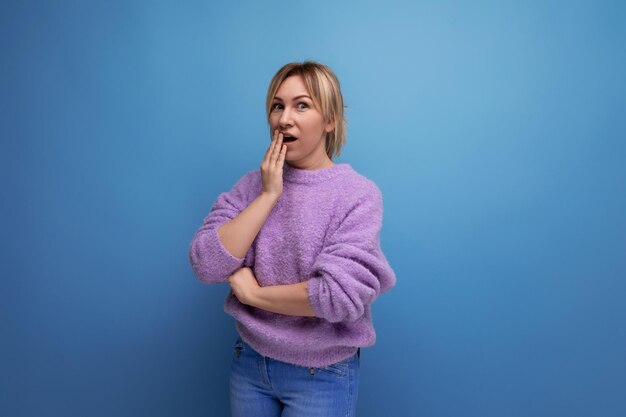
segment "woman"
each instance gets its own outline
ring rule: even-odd
[[[298,416],[355,416],[358,391],[360,348],[373,345],[376,337],[372,323],[370,306],[377,296],[395,285],[396,277],[380,249],[379,234],[382,224],[382,195],[377,186],[346,163],[335,164],[332,159],[339,154],[345,141],[344,107],[339,81],[330,68],[316,61],[286,64],[274,76],[269,86],[266,104],[271,141],[259,168],[247,172],[230,191],[221,194],[192,240],[189,250],[190,262],[197,277],[207,284],[228,282],[232,289],[225,301],[224,310],[235,318],[238,336],[234,344],[230,378],[231,411],[233,416]]]

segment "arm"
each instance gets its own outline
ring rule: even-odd
[[[283,190],[283,170],[286,147],[282,143],[282,137],[276,128],[272,141],[267,150],[260,167],[262,187],[260,195],[233,219],[227,223],[220,226],[218,234],[223,246],[232,254],[237,257],[244,257],[278,200]]]
[[[315,317],[316,315],[309,302],[307,288],[307,281],[295,284],[258,287],[252,294],[248,303],[255,307],[272,312],[290,315]]]
[[[375,187],[366,191],[354,202],[337,228],[329,232],[324,248],[316,258],[312,267],[311,276],[307,282],[307,288],[311,305],[317,316],[332,322],[354,321],[363,316],[366,308],[382,293],[394,286],[396,282],[395,273],[388,263],[380,248],[379,235],[382,225],[382,193]]]
[[[246,175],[227,193],[222,193],[193,239],[189,249],[189,259],[195,273],[200,280],[206,283],[225,282],[234,271],[242,266],[251,245],[282,193],[282,182],[283,166],[286,146],[281,147],[282,139],[277,130],[261,165],[261,174],[262,188],[261,193],[250,204],[248,198],[257,171],[251,171]]]
[[[251,268],[245,267],[238,270],[227,278],[233,293],[242,304],[250,305],[264,310],[282,314],[298,316],[315,316],[315,312],[313,311],[308,299],[307,281],[294,284],[269,286],[261,287],[258,282]]]
[[[243,258],[248,251],[252,243],[272,210],[278,199],[276,196],[262,192],[251,204],[242,211],[233,219],[219,227],[217,231],[222,244],[235,257]]]
[[[250,189],[255,187],[254,183],[256,173],[250,171],[247,175],[243,176],[231,190],[220,194],[200,227],[195,234],[189,247],[189,259],[193,270],[198,279],[203,282],[209,284],[226,282],[228,276],[238,269],[242,267],[252,242],[258,233],[259,229],[269,214],[273,206],[277,202],[277,198],[271,198],[272,194],[261,194],[249,204],[248,194]],[[251,227],[256,229],[247,232],[246,227]]]

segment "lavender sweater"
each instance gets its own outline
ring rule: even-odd
[[[376,336],[372,321],[370,306],[379,295],[395,285],[396,277],[380,248],[379,235],[382,225],[383,206],[381,193],[375,183],[358,173],[348,163],[339,163],[327,168],[312,170],[297,169],[285,163],[283,171],[283,192],[244,258],[235,257],[224,247],[217,233],[218,227],[234,218],[262,192],[260,169],[250,170],[227,192],[221,193],[192,240],[189,249],[189,260],[198,279],[207,284],[227,283],[227,278],[239,268],[246,266],[251,268],[261,286],[292,284],[308,280],[308,297],[316,317],[296,316],[275,313],[240,303],[231,291],[225,300],[224,311],[235,318],[237,329],[242,339],[263,355],[285,362],[308,367],[326,366],[353,355],[358,347],[372,346],[375,342]]]

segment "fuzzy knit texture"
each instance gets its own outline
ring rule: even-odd
[[[347,163],[339,163],[326,168],[314,170],[299,169],[285,163],[283,167],[283,191],[244,258],[234,257],[223,245],[217,233],[218,227],[234,218],[263,191],[260,169],[250,170],[227,192],[221,193],[193,238],[189,248],[189,261],[198,279],[207,284],[226,283],[229,276],[241,267],[250,267],[260,286],[284,285],[308,281],[308,297],[316,317],[296,316],[276,313],[242,304],[231,291],[225,299],[224,311],[234,317],[240,337],[262,355],[292,364],[310,367],[323,367],[345,359],[356,353],[357,347],[366,347],[375,344],[376,335],[372,320],[371,305],[378,296],[395,285],[396,277],[380,247],[380,231],[382,227],[383,211],[382,195],[375,183],[357,172]]]

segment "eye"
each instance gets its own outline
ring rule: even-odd
[[[309,108],[309,105],[305,102],[299,102],[298,105],[298,109],[301,110],[308,108]],[[278,103],[273,103],[271,109],[274,110],[279,110],[281,107],[282,109],[282,104]],[[299,106],[301,105],[305,107],[303,107]],[[279,107],[277,109],[277,106],[281,106]]]

